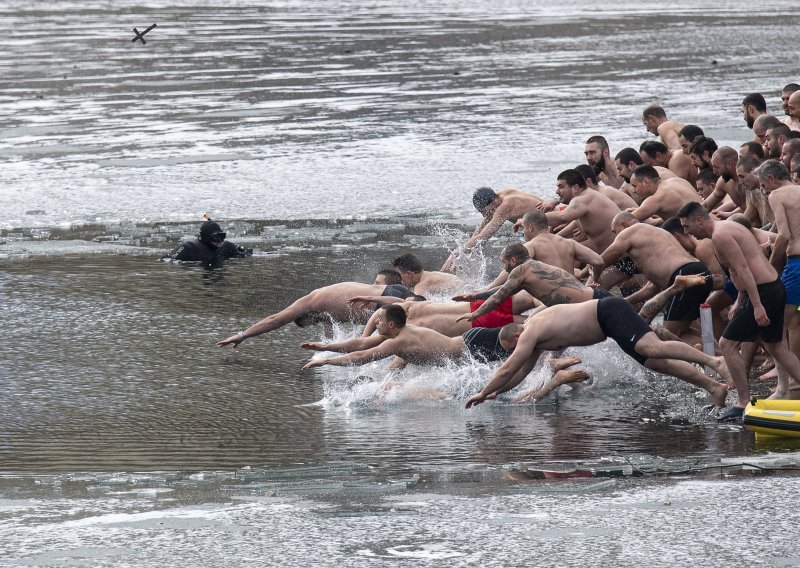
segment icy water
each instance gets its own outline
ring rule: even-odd
[[[320,329],[285,328],[227,351],[213,344],[319,286],[342,280],[368,281],[400,253],[413,250],[431,268],[477,219],[469,199],[473,188],[485,184],[553,195],[555,173],[581,162],[585,138],[604,133],[614,151],[646,138],[639,116],[646,103],[660,101],[673,118],[700,125],[721,143],[737,143],[750,138],[738,111],[742,97],[753,90],[766,94],[770,111],[781,114],[777,90],[800,75],[795,52],[765,39],[797,33],[794,2],[767,2],[755,16],[747,3],[672,3],[656,16],[638,3],[550,5],[542,2],[342,2],[102,4],[9,1],[0,9],[0,156],[3,161],[0,227],[0,300],[7,339],[0,345],[0,566],[407,565],[673,566],[740,562],[776,566],[798,566],[790,499],[796,492],[800,446],[790,441],[766,443],[738,427],[713,424],[703,413],[704,398],[682,383],[644,372],[610,343],[576,351],[595,380],[587,394],[564,393],[537,407],[487,403],[467,412],[462,403],[490,377],[493,366],[411,367],[402,376],[409,384],[378,402],[379,386],[350,384],[359,373],[380,378],[383,368],[300,370],[308,357],[298,343],[320,338]],[[160,263],[154,259],[192,234],[206,211],[223,223],[232,241],[256,249],[256,256],[213,270]],[[464,269],[475,285],[497,268],[496,253],[513,236],[505,231]],[[451,395],[444,401],[411,400],[414,386],[434,387]],[[155,21],[145,46],[129,40]],[[536,369],[527,384],[543,381],[547,371]],[[338,338],[356,330],[342,325]]]

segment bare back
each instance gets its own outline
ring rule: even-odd
[[[646,198],[634,215],[641,221],[654,214],[664,220],[677,215],[678,211],[688,202],[700,202],[701,198],[693,186],[684,179],[676,177],[660,181],[654,194]]]
[[[557,350],[572,346],[579,346],[592,345],[603,341],[607,338],[602,331],[597,320],[597,301],[593,300],[575,304],[557,305],[546,309],[529,318],[524,325],[525,329],[520,338],[516,350],[523,351],[525,347],[523,340],[527,334],[535,336],[535,349],[548,350]]]
[[[536,208],[543,201],[539,197],[533,194],[524,192],[514,189],[505,189],[497,192],[497,196],[501,198],[502,203],[498,208],[496,214],[502,215],[505,220],[515,222],[526,213]]]
[[[392,354],[399,356],[407,362],[421,364],[444,364],[452,360],[467,356],[467,351],[462,337],[448,337],[431,329],[416,326],[412,324],[406,324],[395,338],[386,341],[381,345]]]
[[[414,292],[419,295],[428,296],[438,294],[450,294],[459,291],[463,285],[462,281],[455,274],[437,271],[428,271],[426,270],[422,272],[420,280],[414,287]]]
[[[571,273],[575,265],[575,250],[574,241],[559,236],[551,233],[544,232],[537,235],[524,245],[530,254],[531,259],[559,268]]]
[[[627,253],[633,260],[636,265],[649,280],[663,289],[668,287],[671,275],[679,268],[686,264],[697,261],[697,259],[688,253],[671,234],[660,228],[642,223],[638,223],[625,229],[619,233],[617,240],[627,245]]]
[[[505,286],[524,290],[548,306],[559,304],[583,302],[593,298],[593,290],[580,282],[569,271],[534,260],[529,260],[512,270]]]
[[[374,310],[369,307],[354,308],[348,303],[349,299],[358,296],[378,296],[382,295],[386,287],[385,285],[375,285],[356,282],[342,282],[316,289],[295,303],[303,303],[307,312],[327,313],[334,321],[343,322],[351,321],[355,323],[366,323]]]
[[[597,191],[587,190],[579,196],[572,199],[568,208],[576,208],[578,214],[577,221],[582,231],[589,238],[588,246],[597,252],[601,252],[613,242],[614,236],[611,231],[612,221],[615,215],[622,211],[615,203]]]
[[[638,206],[638,204],[629,194],[622,190],[605,185],[599,185],[597,191],[611,200],[621,211],[629,208],[634,208]]]
[[[469,303],[436,303],[428,301],[421,302],[407,302],[401,305],[406,310],[408,323],[421,327],[432,329],[448,337],[460,336],[471,328],[470,322],[465,320],[456,321],[460,316],[471,313]]]
[[[733,221],[717,221],[715,225],[712,240],[719,259],[722,265],[730,269],[735,283],[740,290],[745,290],[741,285],[741,280],[737,281],[736,268],[736,260],[743,261],[753,277],[757,285],[773,282],[779,276],[762,251],[756,238],[749,229]]]
[[[668,120],[661,123],[657,128],[660,139],[667,147],[674,150],[676,149],[680,149],[680,144],[678,134],[683,128],[685,124],[672,120]]]

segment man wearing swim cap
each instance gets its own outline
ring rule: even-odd
[[[488,187],[481,187],[473,192],[473,204],[483,217],[483,221],[476,229],[471,237],[460,247],[453,252],[441,267],[441,271],[452,271],[455,265],[455,261],[457,256],[470,250],[483,241],[490,239],[502,226],[506,221],[517,222],[524,214],[538,206],[542,201],[538,196],[513,189],[507,189],[496,192]]]
[[[217,264],[226,259],[233,258],[241,258],[252,255],[252,249],[247,249],[225,240],[226,234],[221,228],[219,224],[211,220],[207,220],[201,224],[199,236],[193,241],[188,241],[176,247],[167,255],[161,258],[161,260],[189,262],[197,262],[210,265]]]

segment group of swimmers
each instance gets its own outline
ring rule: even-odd
[[[642,123],[659,138],[612,154],[604,136],[591,136],[584,145],[585,163],[557,175],[555,200],[546,201],[522,190],[481,187],[473,192],[473,203],[484,219],[469,239],[451,253],[439,271],[425,270],[413,253],[400,256],[370,284],[343,281],[313,291],[286,308],[217,343],[237,347],[245,340],[293,322],[301,327],[322,322],[329,337],[332,322],[349,322],[365,325],[363,336],[331,343],[309,342],[302,348],[342,354],[312,359],[304,368],[328,365],[358,365],[394,356],[391,369],[413,364],[440,364],[452,360],[504,361],[482,389],[465,402],[468,408],[517,387],[533,369],[543,352],[598,343],[610,337],[641,366],[674,376],[708,391],[715,406],[724,407],[728,389],[736,389],[736,402],[719,415],[719,419],[738,419],[749,400],[749,370],[760,347],[770,356],[778,383],[772,397],[800,399],[800,85],[792,82],[780,91],[785,118],[767,114],[766,99],[756,92],[743,98],[741,112],[755,135],[738,149],[719,145],[698,126],[671,121],[662,107],[652,104],[643,110]],[[468,292],[458,273],[471,249],[492,238],[507,221],[524,239],[504,247],[499,256],[504,271],[483,289]],[[587,379],[585,371],[567,371],[579,358],[555,359],[553,378],[542,387],[521,394],[513,400],[537,400],[561,384]],[[699,348],[701,304],[711,307],[716,354],[708,354]],[[651,327],[654,317],[663,310],[663,324]],[[427,297],[452,298],[445,302],[429,301]],[[717,373],[713,379],[697,365]]]

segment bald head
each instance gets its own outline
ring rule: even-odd
[[[639,222],[634,215],[630,212],[626,211],[621,211],[620,213],[616,214],[612,220],[612,232],[617,233],[635,224]]]
[[[788,112],[789,116],[796,120],[800,120],[800,89],[791,95],[788,100]]]
[[[524,225],[530,225],[539,230],[548,227],[548,221],[545,213],[537,209],[528,212],[524,215],[522,219]]]
[[[753,129],[754,133],[761,143],[763,143],[767,130],[781,124],[781,122],[774,116],[767,114],[762,114],[756,118],[753,124]]]
[[[791,162],[794,157],[800,155],[800,138],[795,138],[787,140],[783,145],[781,153],[780,160],[787,168],[791,167]]]

